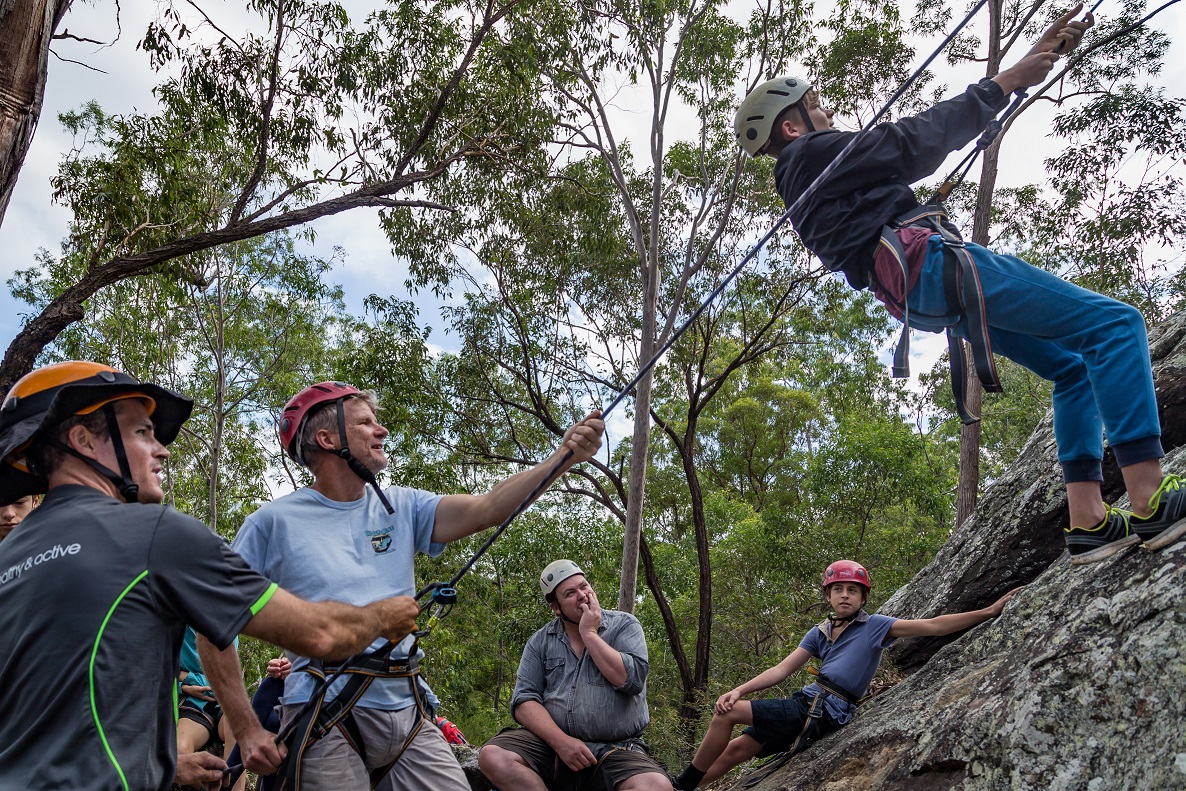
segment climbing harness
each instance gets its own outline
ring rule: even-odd
[[[1002,392],[991,348],[983,292],[975,262],[941,200],[932,197],[932,201],[899,217],[892,223],[882,228],[878,245],[889,252],[899,265],[905,286],[900,304],[888,296],[888,291],[881,287],[903,316],[902,332],[894,353],[892,375],[896,378],[909,377],[909,325],[910,310],[905,295],[909,288],[909,274],[905,251],[897,232],[903,228],[922,227],[942,236],[944,252],[943,280],[946,303],[953,311],[946,317],[928,317],[965,320],[977,376],[987,392]],[[948,328],[947,333],[951,384],[957,412],[965,425],[977,423],[980,418],[970,413],[966,407],[964,390],[966,378],[964,355],[958,339]],[[877,277],[870,271],[874,283]]]
[[[751,788],[772,774],[808,745],[803,742],[807,738],[814,739],[817,735],[826,712],[825,705],[828,696],[834,696],[854,706],[859,706],[864,699],[855,695],[829,679],[813,666],[807,666],[804,670],[814,677],[812,682],[821,690],[811,697],[801,730],[793,741],[786,749],[772,756],[753,773],[747,776],[741,788]]]
[[[414,640],[406,658],[392,659],[389,654],[397,647],[397,643],[389,640],[371,651],[365,651],[331,667],[315,661],[301,669],[321,679],[308,700],[276,736],[275,743],[287,743],[288,756],[280,771],[285,777],[283,788],[293,791],[300,791],[300,767],[304,752],[313,743],[337,727],[354,750],[365,759],[365,749],[357,726],[350,711],[375,678],[408,678],[411,686],[412,696],[420,715],[394,758],[387,764],[370,772],[371,786],[375,788],[419,733],[425,722],[433,723],[435,713],[426,699],[420,686],[418,653],[420,639],[429,635],[442,617],[448,614],[457,599],[456,589],[441,583],[428,586],[432,593],[430,603],[436,607],[424,629],[412,633]],[[345,676],[347,681],[330,702],[325,702],[326,694],[332,683]]]
[[[405,678],[409,680],[418,715],[404,742],[390,762],[370,771],[370,786],[375,789],[419,733],[425,722],[432,722],[434,715],[419,684],[418,637],[405,660],[393,661],[384,654],[373,652],[354,664],[329,667],[315,661],[301,669],[324,681],[328,677],[348,676],[346,682],[331,701],[324,703],[324,695],[311,699],[316,705],[306,707],[293,719],[290,731],[292,742],[282,771],[285,788],[300,789],[301,763],[305,752],[311,744],[326,736],[335,728],[339,729],[351,748],[365,760],[367,751],[351,709],[375,679]]]

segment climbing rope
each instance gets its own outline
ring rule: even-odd
[[[750,249],[739,262],[705,298],[693,313],[671,335],[633,377],[601,411],[603,418],[609,415],[653,368],[658,361],[701,316],[716,299],[765,246],[792,215],[818,190],[820,186],[851,153],[863,137],[879,121],[982,8],[987,0],[979,0],[966,16],[826,168],[813,181],[796,201],[788,207],[765,234]],[[421,615],[431,607],[435,608],[425,629],[414,633],[418,637],[427,636],[456,600],[456,585],[515,520],[558,475],[573,453],[569,449],[449,581],[429,583],[414,596],[418,602],[429,597],[420,607]],[[295,723],[307,709],[322,699],[331,685],[347,670],[370,657],[386,654],[395,647],[396,642],[388,641],[372,651],[361,652],[343,662],[332,674],[328,674],[311,693],[310,698],[290,723]],[[277,736],[277,743],[286,740],[292,729],[286,727]],[[451,599],[447,604],[438,599],[442,594]]]
[[[871,119],[783,213],[691,314],[641,367],[636,374],[600,412],[606,418],[654,367],[658,361],[701,316],[782,227],[814,194],[831,175],[850,155],[863,138],[889,111],[982,8],[987,0],[978,1],[944,40],[910,76]],[[420,607],[421,614],[434,607],[425,629],[412,633],[418,639],[427,636],[457,600],[456,586],[496,541],[558,475],[574,452],[568,450],[448,582],[430,583],[418,591],[415,597],[418,602],[428,597]],[[328,674],[312,692],[310,698],[290,722],[295,723],[310,707],[318,704],[329,688],[344,672],[371,657],[385,655],[395,648],[395,641],[388,641],[372,651],[364,651],[342,662],[332,674]],[[1014,115],[1026,108],[1024,91],[1020,93],[999,120],[994,122],[981,138],[966,164],[962,161],[953,173],[963,170],[947,193],[961,180],[980,151],[984,150],[1006,128]],[[1084,51],[1068,67],[1090,52],[1135,29],[1180,0],[1170,0],[1149,15]],[[275,739],[277,743],[285,741],[291,733],[291,728],[282,729]],[[1098,0],[1091,9],[1092,13],[1104,0]]]

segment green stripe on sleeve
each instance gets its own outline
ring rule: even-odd
[[[278,584],[273,582],[270,586],[251,607],[250,610],[253,616],[257,615],[262,608],[268,603],[278,589]]]
[[[129,592],[142,580],[149,574],[147,569],[138,575],[119,595],[109,609],[94,640],[88,671],[90,706],[93,718],[105,751],[120,779],[122,787],[125,791],[129,789],[128,783],[120,764],[111,750],[100,720],[95,695],[95,666],[98,649],[106,627],[116,609]]]

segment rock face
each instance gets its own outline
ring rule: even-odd
[[[1134,547],[1101,563],[1073,568],[1064,556],[1065,500],[1048,416],[1030,440],[1018,461],[986,494],[972,519],[956,531],[931,564],[880,608],[883,613],[913,619],[982,607],[1017,584],[1030,583],[998,617],[957,638],[900,640],[886,656],[914,675],[863,707],[854,721],[761,779],[761,771],[748,778],[751,788],[826,791],[970,789],[1092,791],[1186,789],[1186,539],[1156,553]],[[1186,314],[1182,312],[1151,336],[1151,346],[1166,450],[1186,445]],[[1186,474],[1186,448],[1167,455],[1165,469]],[[1105,469],[1105,497],[1122,491],[1114,463]]]

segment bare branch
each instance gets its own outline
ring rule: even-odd
[[[51,48],[48,51],[61,61],[78,65],[93,71],[104,74],[108,74],[108,72],[80,61],[75,60],[61,56]]]
[[[276,12],[276,31],[269,73],[269,82],[267,96],[261,109],[261,116],[256,166],[240,194],[230,215],[230,224],[238,224],[248,201],[259,185],[267,165],[269,140],[274,105],[278,87],[278,78],[280,54],[286,29],[284,19],[285,4],[283,0],[278,0]]]
[[[59,33],[54,34],[51,38],[57,40],[71,40],[86,43],[90,43],[102,46],[107,46],[111,43],[102,41],[73,35],[68,32],[68,28]]]

